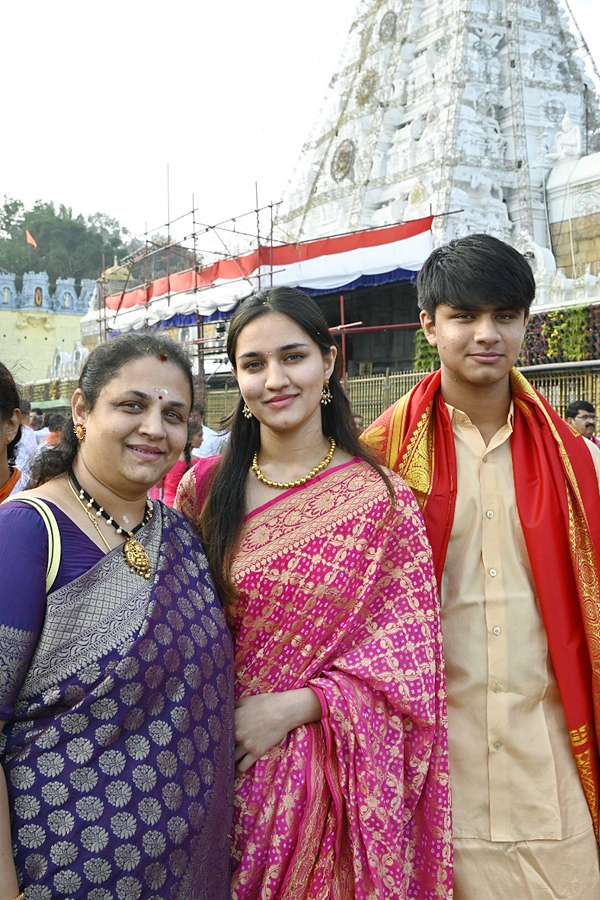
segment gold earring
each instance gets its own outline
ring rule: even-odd
[[[73,425],[73,431],[77,439],[80,444],[85,440],[86,432],[86,427],[81,423],[77,423]]]
[[[250,409],[244,401],[243,409],[242,407],[242,412],[245,418],[250,419],[251,419],[253,414],[252,413]]]
[[[324,383],[321,395],[320,401],[322,405],[327,405],[333,400],[331,391],[329,387],[329,379],[326,379]]]

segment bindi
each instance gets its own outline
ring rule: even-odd
[[[166,388],[162,387],[153,386],[153,388],[158,395],[158,400],[162,400],[164,396],[168,395],[169,391]]]

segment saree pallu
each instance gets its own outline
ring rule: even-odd
[[[403,482],[391,474],[397,498],[395,509],[380,475],[360,459],[332,469],[280,495],[246,517],[232,573],[241,595],[228,611],[235,642],[236,698],[309,686],[317,693],[323,709],[321,721],[298,727],[237,780],[234,804],[233,853],[234,860],[233,897],[237,900],[386,900],[393,898],[442,898],[451,896],[451,827],[444,680],[438,604],[430,550],[417,504]]]
[[[8,788],[17,871],[27,900],[229,900],[229,837],[233,782],[233,650],[226,622],[207,571],[203,550],[191,526],[178,514],[157,503],[152,519],[137,535],[150,554],[154,579],[148,581],[130,572],[120,547],[110,552],[86,572],[48,595],[45,621],[40,635],[3,628],[2,633],[3,675],[12,670],[18,694],[13,714],[1,737],[0,750]],[[21,685],[19,658],[27,658],[36,639],[35,652]]]
[[[600,708],[600,503],[596,471],[586,441],[571,428],[515,368],[509,376],[515,415],[511,445],[517,506],[546,631],[550,654],[567,722],[573,752],[596,832],[599,840]],[[441,376],[438,370],[420,381],[413,390],[382,414],[360,437],[390,467],[401,474],[412,489],[423,512],[433,551],[437,576],[440,582],[453,521],[456,492],[456,461],[451,420],[440,390]]]

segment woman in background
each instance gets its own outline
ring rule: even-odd
[[[194,467],[182,479],[176,503],[200,528],[221,596],[229,601],[228,614],[235,642],[237,777],[233,829],[234,900],[282,900],[418,898],[432,900],[451,896],[451,831],[443,666],[438,604],[430,550],[417,504],[404,482],[372,461],[359,444],[351,410],[336,373],[337,352],[323,316],[312,300],[296,289],[279,288],[247,298],[231,320],[227,349],[241,392],[225,454]]]
[[[184,448],[194,386],[188,357],[182,347],[157,335],[131,334],[101,344],[88,356],[72,401],[73,421],[65,427],[62,444],[42,456],[37,476],[40,486],[11,498],[0,507],[0,762],[0,900],[26,896],[30,900],[229,900],[229,838],[233,781],[233,686],[231,641],[200,542],[188,522],[167,506],[147,502],[147,490],[173,466]]]
[[[20,483],[21,473],[16,466],[12,465],[21,433],[21,420],[19,406],[20,402],[19,393],[12,375],[6,366],[0,362],[0,503],[4,500],[13,492],[20,489]]]
[[[202,444],[202,423],[196,420],[190,420],[188,428],[188,439],[184,450],[171,470],[165,475],[162,483],[163,491],[162,501],[170,506],[174,505],[175,498],[179,484],[184,474],[194,465],[199,461],[199,457],[192,457],[192,450],[196,449]]]

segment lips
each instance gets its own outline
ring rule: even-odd
[[[129,448],[136,456],[146,461],[158,461],[164,454],[160,449],[156,447],[145,445],[130,445]]]
[[[280,408],[284,407],[288,405],[295,399],[296,395],[279,395],[266,401],[267,405],[273,408]]]
[[[490,364],[498,361],[502,358],[502,354],[496,353],[474,353],[470,356],[476,360],[486,364]]]

